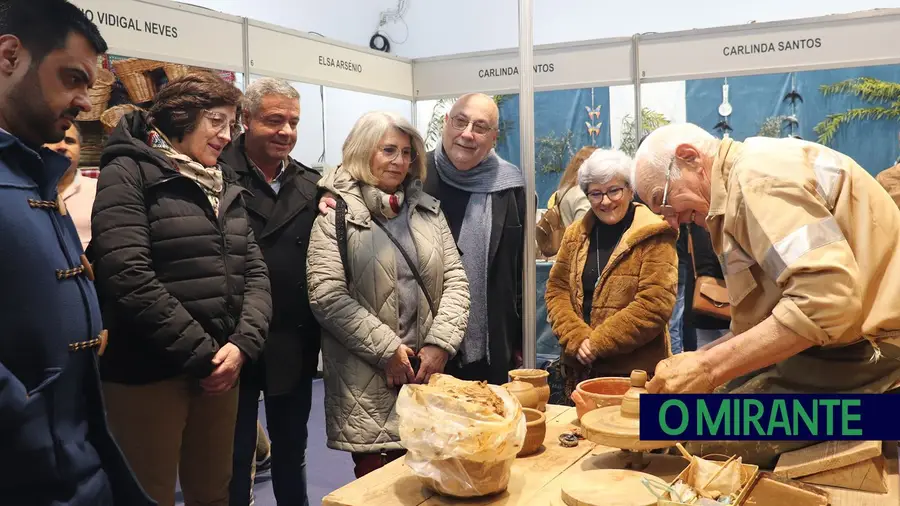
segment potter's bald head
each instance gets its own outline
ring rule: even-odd
[[[473,93],[462,96],[455,102],[447,116],[442,138],[442,143],[445,153],[458,170],[468,170],[479,164],[490,152],[496,142],[499,119],[499,110],[493,98],[487,95],[479,93]]]
[[[685,123],[663,126],[646,136],[636,153],[633,178],[635,190],[643,201],[656,212],[661,212],[673,226],[691,220],[691,215],[698,224],[704,220],[709,208],[709,175],[719,142],[716,138],[696,125]],[[666,213],[662,206],[667,171],[669,171],[668,208]]]

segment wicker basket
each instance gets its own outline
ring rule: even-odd
[[[115,77],[112,72],[102,68],[97,68],[98,74],[93,87],[88,90],[88,94],[92,108],[90,112],[82,112],[75,118],[80,121],[97,121],[102,113],[106,108],[111,95],[112,85],[115,81]]]
[[[119,123],[122,117],[129,113],[141,109],[133,104],[123,104],[107,109],[101,114],[100,121],[103,125],[107,133],[111,133]]]
[[[157,61],[151,60],[136,59],[132,58],[114,62],[113,66],[120,80],[124,85],[132,101],[136,103],[140,103],[147,102],[153,99],[157,91],[155,83],[150,73],[164,65],[163,63]]]
[[[187,66],[178,64],[165,63],[163,66],[164,71],[169,82],[173,81],[186,75],[191,72],[191,68]]]

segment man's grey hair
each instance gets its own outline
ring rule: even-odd
[[[715,156],[718,143],[714,136],[696,125],[688,123],[677,123],[660,127],[649,134],[644,138],[635,155],[634,172],[631,177],[633,181],[637,181],[639,177],[643,180],[649,175],[645,173],[636,174],[638,167],[642,171],[649,171],[654,181],[663,179],[666,171],[671,165],[670,182],[681,178],[681,171],[677,164],[672,163],[677,147],[682,144],[690,144],[703,154],[709,156]]]
[[[597,149],[585,161],[578,170],[578,185],[585,194],[591,184],[606,184],[620,177],[625,185],[630,187],[633,161],[629,155],[621,151],[613,149]]]
[[[254,81],[248,86],[244,94],[243,105],[243,113],[251,116],[255,115],[259,110],[265,97],[273,95],[280,96],[299,101],[300,95],[298,91],[286,81],[269,77],[264,77]]]

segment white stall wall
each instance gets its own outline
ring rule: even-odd
[[[718,0],[686,0],[679,2],[668,0],[644,0],[637,2],[608,2],[593,0],[534,0],[534,41],[536,45],[625,36],[636,33],[661,32],[790,19],[900,6],[900,0],[861,0],[857,2],[829,0],[786,2],[782,0],[757,0],[749,2],[722,2]],[[515,47],[518,43],[517,0],[454,0],[452,4],[436,0],[413,0],[405,19],[409,29],[409,40],[396,48],[398,55],[415,58]],[[405,29],[401,26],[395,29],[402,35]],[[603,62],[584,62],[589,65]]]
[[[326,159],[325,164],[330,167],[335,166],[341,162],[343,143],[356,121],[364,114],[371,111],[388,111],[397,113],[412,122],[410,101],[351,91],[331,88],[325,88]]]
[[[331,0],[326,3],[316,0],[175,0],[184,3],[204,7],[228,14],[245,17],[301,31],[313,31],[332,39],[368,48],[370,37],[374,34],[381,12],[397,7],[397,0]]]
[[[686,110],[685,81],[647,83],[641,87],[642,95],[642,108],[651,110],[664,115],[670,122],[679,123],[686,121]],[[618,148],[621,142],[623,119],[627,116],[633,118],[635,113],[634,100],[634,85],[610,87],[610,129],[612,146]]]

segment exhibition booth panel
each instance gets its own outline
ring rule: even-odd
[[[97,82],[90,91],[93,111],[77,116],[82,133],[80,165],[85,175],[96,177],[102,149],[106,137],[123,115],[136,109],[149,107],[156,93],[167,81],[196,69],[210,70],[218,73],[227,81],[243,88],[243,19],[173,2],[94,0],[75,0],[75,4],[97,25],[109,46],[108,53],[99,57]]]
[[[697,124],[718,136],[728,135],[739,140],[752,136],[795,137],[825,144],[852,157],[873,175],[895,164],[900,153],[900,65],[900,53],[895,50],[893,41],[900,24],[900,9],[887,9],[845,15],[644,36],[639,40],[641,82],[686,79],[684,96],[687,121]]]
[[[311,159],[311,153],[303,153],[298,159],[309,164],[321,164],[326,167],[333,167],[341,163],[341,147],[352,126],[361,115],[372,110],[383,110],[396,112],[412,120],[412,65],[410,61],[387,54],[332,41],[276,26],[247,20],[248,67],[254,76],[268,76],[281,78],[310,86],[301,96],[301,103],[305,104],[312,86],[319,85],[318,98],[311,97],[314,104],[317,99],[320,110],[320,132],[313,134],[324,148]],[[301,104],[301,123],[305,131],[312,120],[312,113]]]

